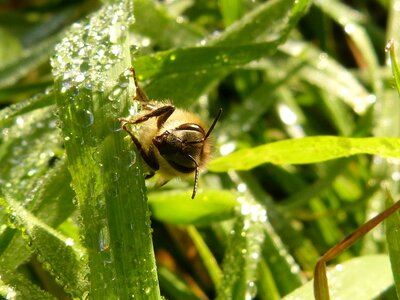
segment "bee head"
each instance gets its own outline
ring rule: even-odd
[[[160,135],[153,138],[153,142],[157,148],[161,156],[173,167],[178,171],[184,173],[190,173],[194,171],[200,163],[205,139],[205,133],[202,127],[196,124],[192,124],[183,124],[170,131],[166,130]]]
[[[218,113],[207,133],[199,124],[191,123],[182,124],[171,130],[166,130],[161,134],[153,138],[153,142],[162,157],[177,171],[187,174],[195,172],[195,183],[192,196],[194,198],[197,188],[199,167],[203,164],[207,156],[204,150],[207,140],[222,112],[221,108]]]

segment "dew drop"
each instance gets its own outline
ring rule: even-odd
[[[93,113],[86,109],[82,109],[82,110],[77,111],[74,116],[75,118],[76,124],[82,127],[88,127],[92,125],[94,121],[94,118]]]
[[[11,287],[10,286],[7,290],[6,300],[7,299],[15,299],[17,296],[17,294],[15,290]]]
[[[106,251],[109,249],[110,245],[110,236],[108,228],[105,226],[100,230],[99,235],[99,248],[101,252]]]
[[[68,246],[74,246],[74,240],[72,238],[68,238],[65,240],[65,244]]]
[[[246,297],[244,298],[249,300],[254,298],[257,294],[257,287],[254,281],[249,281],[247,285],[247,291],[245,296]]]
[[[223,156],[233,152],[236,148],[236,143],[232,142],[228,142],[230,143],[226,143],[222,145],[221,144],[220,151],[221,155]]]
[[[75,77],[75,81],[76,83],[80,83],[84,81],[85,80],[85,76],[81,73],[79,74]]]
[[[146,287],[145,289],[144,287],[144,291],[145,295],[149,295],[151,291],[151,288],[150,287]]]
[[[108,97],[109,100],[112,101],[113,101],[119,98],[119,97],[122,93],[123,91],[123,89],[118,86],[112,90]]]
[[[37,169],[32,169],[28,171],[27,175],[30,177],[36,174],[38,171]]]
[[[130,164],[129,162],[128,168],[129,168],[133,167],[136,163],[137,159],[137,156],[135,151],[130,151],[129,154]]]
[[[72,85],[71,81],[64,81],[62,82],[61,91],[60,89],[61,93],[66,93],[72,86]]]

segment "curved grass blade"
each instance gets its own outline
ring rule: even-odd
[[[335,278],[335,282],[332,282],[330,290],[335,294],[335,298],[359,300],[372,299],[379,299],[379,295],[386,291],[393,283],[392,275],[391,275],[389,258],[385,255],[369,255],[355,258],[345,262],[328,271],[328,276],[331,278]],[[285,300],[308,299],[314,299],[313,295],[312,280],[284,298]]]
[[[390,258],[393,275],[396,287],[397,295],[400,295],[400,264],[399,255],[400,243],[398,233],[398,229],[400,225],[400,218],[398,213],[387,220],[385,231],[386,231],[386,236]],[[400,69],[397,60],[395,46],[395,42],[392,38],[388,43],[385,50],[389,53],[391,63],[391,67],[392,71],[395,81],[398,94],[400,94]],[[393,190],[398,191],[398,186],[395,181],[393,184]],[[394,199],[390,199],[392,203]]]
[[[387,209],[364,224],[338,244],[334,246],[321,256],[316,265],[314,272],[314,294],[316,300],[323,300],[330,299],[329,292],[327,275],[326,274],[326,263],[341,254],[351,246],[363,236],[370,231],[384,220],[390,216],[397,211],[400,207],[400,200]]]
[[[352,138],[328,136],[320,136],[318,137],[309,137],[292,140],[286,140],[272,143],[247,149],[240,150],[226,156],[218,158],[211,162],[208,169],[217,172],[223,172],[229,170],[248,170],[265,163],[282,164],[305,164],[321,162],[328,160],[359,154],[373,154],[388,158],[400,158],[400,139],[392,137],[372,138]]]

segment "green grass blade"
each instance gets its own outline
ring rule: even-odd
[[[66,292],[76,297],[82,297],[86,287],[86,283],[84,279],[86,275],[86,261],[84,258],[84,251],[77,246],[72,239],[63,236],[55,230],[47,225],[27,211],[12,199],[5,199],[1,205],[9,214],[8,218],[12,220],[14,226],[21,230],[26,238],[28,238],[31,249],[35,252],[42,263],[50,272],[56,276],[59,284],[63,286]]]
[[[392,71],[395,81],[397,90],[400,95],[400,68],[397,61],[395,45],[395,40],[391,39],[386,46],[386,51],[389,52],[390,59],[391,63],[391,67]]]
[[[9,31],[2,27],[0,30],[0,34],[2,42],[0,45],[0,69],[4,67],[8,61],[12,60],[19,56],[22,52],[22,47],[21,43],[16,36]]]
[[[197,248],[204,264],[216,288],[217,289],[221,288],[220,287],[222,275],[221,270],[216,260],[216,259],[207,245],[204,240],[194,226],[189,226],[187,229],[189,234]]]
[[[41,64],[48,61],[49,57],[53,54],[55,44],[61,39],[58,35],[53,37],[49,38],[37,45],[33,47],[22,52],[21,55],[8,62],[0,68],[0,87],[4,87],[11,84],[16,82],[19,79],[27,74],[32,68],[36,67]]]
[[[277,42],[267,42],[263,43],[253,43],[244,45],[232,46],[213,46],[197,47],[181,48],[157,53],[136,58],[135,61],[135,67],[141,80],[146,79],[174,74],[184,73],[189,74],[197,72],[204,72],[215,71],[219,69],[226,70],[236,67],[242,66],[252,61],[271,54],[276,51],[277,46]]]
[[[191,194],[191,191],[186,193],[166,192],[151,193],[149,196],[149,202],[153,217],[168,223],[180,225],[202,225],[211,224],[212,222],[224,220],[234,217],[238,204],[233,194],[227,191],[208,190],[204,192],[200,193],[199,192],[194,201],[190,198]],[[173,211],[170,207],[174,207]]]
[[[144,179],[137,154],[128,149],[132,145],[124,141],[125,134],[120,129],[118,118],[127,114],[127,108],[132,105],[131,93],[134,87],[129,84],[130,74],[127,70],[130,66],[129,42],[127,29],[133,20],[132,11],[132,1],[126,0],[107,5],[91,16],[87,23],[74,25],[56,49],[56,55],[52,62],[55,79],[55,92],[73,186],[76,193],[82,219],[82,231],[89,258],[89,270],[90,294],[92,298],[125,299],[135,297],[135,299],[156,299],[160,298],[152,243],[149,216],[145,193]]]
[[[243,4],[244,4],[242,0],[233,0],[235,1],[229,0],[222,0],[219,5],[224,22],[225,26],[229,26],[230,25],[234,22],[239,19],[243,11]]]
[[[400,241],[398,233],[400,221],[400,217],[398,213],[396,213],[389,217],[385,222],[385,227],[386,237],[389,253],[392,271],[397,293],[399,296],[400,288],[399,290],[400,284],[400,245]],[[387,206],[391,206],[394,200],[389,197],[390,201],[387,201]]]
[[[169,299],[176,298],[174,299],[197,300],[201,300],[196,295],[188,284],[180,278],[173,272],[166,268],[161,265],[158,269],[160,286],[163,290],[165,292],[165,296]]]
[[[308,0],[298,1],[294,4],[291,0],[277,0],[261,5],[233,24],[215,40],[213,36],[209,36],[207,45],[221,48],[212,48],[207,50],[193,49],[189,52],[182,50],[171,51],[161,55],[155,54],[155,58],[159,57],[160,61],[156,62],[152,59],[152,64],[147,63],[147,57],[139,57],[133,61],[133,65],[138,66],[138,76],[150,69],[152,75],[163,71],[163,66],[170,66],[173,72],[150,82],[146,87],[146,91],[151,99],[170,99],[183,106],[188,106],[234,69],[232,65],[239,64],[243,66],[249,62],[250,56],[255,59],[275,52],[278,46],[284,42],[307,8]],[[191,60],[189,64],[184,64],[183,68],[192,67],[190,77],[186,72],[175,74],[182,66],[174,61],[181,59]],[[204,68],[210,64],[210,57],[203,54],[210,53],[217,61],[211,65],[220,65],[226,67],[222,69],[210,69],[204,73]],[[243,45],[244,48],[237,48],[242,51],[236,56],[234,51],[222,52],[222,46],[233,47]],[[253,49],[248,44],[268,41],[263,47],[267,47],[267,53],[260,51],[265,48]],[[275,24],[269,32],[267,25],[271,23]],[[196,58],[189,59],[191,51]],[[154,62],[158,68],[152,71]],[[234,63],[228,63],[230,58]],[[248,47],[248,52],[243,51]],[[176,90],[176,86],[181,87]],[[257,19],[257,24],[254,19]],[[256,25],[263,24],[263,26]]]
[[[369,256],[364,256],[349,260],[342,264],[338,265],[330,270],[328,270],[328,276],[330,279],[330,294],[336,296],[334,298],[359,300],[374,299],[387,290],[393,283],[393,281],[390,269],[390,263],[388,257],[385,255],[371,255]],[[291,293],[291,294],[284,298],[285,300],[304,299],[313,299],[312,280],[305,285]]]
[[[33,214],[43,222],[50,226],[56,227],[68,218],[75,209],[72,200],[74,194],[70,186],[71,179],[68,172],[65,159],[62,159],[55,167],[42,178],[38,182],[32,192],[27,196],[30,201],[26,208]],[[14,230],[9,230],[2,234],[0,238],[0,257],[3,267],[10,270],[14,270],[29,258],[31,250],[26,247],[26,241],[22,239],[20,235]],[[53,212],[50,215],[49,211]]]
[[[377,54],[365,27],[360,21],[366,21],[362,15],[345,4],[334,0],[324,0],[316,2],[316,5],[323,10],[326,14],[334,19],[343,29],[346,34],[351,38],[354,43],[354,45],[357,49],[360,61],[362,60],[365,68],[367,68],[370,81],[374,89],[375,93],[379,93],[382,85],[381,79],[377,73],[379,66]]]
[[[237,199],[240,204],[240,213],[234,222],[229,232],[228,243],[222,266],[222,272],[223,276],[217,294],[217,299],[243,299],[255,297],[257,293],[256,279],[257,277],[258,264],[261,258],[261,251],[263,242],[265,237],[264,224],[267,220],[267,213],[264,207],[255,201],[250,193],[245,191],[238,195]],[[232,175],[238,180],[237,175]]]
[[[295,1],[287,0],[272,0],[258,6],[252,11],[248,13],[229,27],[211,43],[221,45],[241,45],[256,41],[264,40],[275,41],[279,44],[284,42],[291,30],[308,8],[310,1],[306,0]],[[258,24],[264,24],[261,26]]]
[[[176,17],[169,14],[160,4],[155,1],[141,0],[135,0],[135,15],[136,21],[133,26],[133,30],[150,39],[151,42],[163,48],[182,47],[198,43],[203,38],[203,31],[187,22],[177,22]]]
[[[400,265],[399,254],[400,244],[399,237],[397,233],[400,225],[400,218],[397,213],[389,218],[386,222],[386,228],[385,228],[391,264],[394,279],[396,287],[397,295],[400,295]],[[400,95],[400,69],[397,60],[396,53],[395,49],[394,40],[390,40],[387,46],[386,50],[389,50],[392,71],[395,81],[397,90]],[[397,189],[396,185],[394,188]]]
[[[258,203],[263,203],[266,209],[268,219],[262,226],[265,233],[265,237],[262,251],[264,260],[268,265],[274,275],[276,286],[283,296],[301,284],[302,277],[299,271],[300,266],[306,269],[312,269],[316,260],[318,259],[318,253],[314,246],[291,224],[285,210],[280,210],[274,202],[270,195],[266,194],[263,188],[249,172],[236,172],[239,178],[237,179],[230,171],[231,176],[238,184],[246,186],[247,191],[256,199]]]
[[[27,100],[10,106],[0,111],[0,126],[3,128],[12,126],[12,123],[15,123],[18,116],[22,116],[27,113],[34,111],[34,110],[50,106],[55,104],[54,96],[52,92],[49,92],[45,94],[39,94]]]
[[[1,131],[0,136],[2,140],[0,144],[0,163],[2,167],[2,171],[0,174],[0,180],[5,183],[1,186],[3,193],[20,202],[29,202],[31,195],[31,191],[34,190],[38,180],[42,178],[43,174],[49,170],[49,161],[55,157],[60,151],[61,146],[58,133],[55,129],[55,123],[54,110],[50,107],[46,107],[42,109],[36,109],[26,114],[20,112],[24,109],[14,111],[13,109],[5,111],[8,116],[3,119],[4,130]],[[23,180],[28,177],[30,180]]]
[[[289,39],[279,50],[291,56],[298,64],[303,63],[304,67],[299,71],[301,78],[325,92],[338,98],[348,105],[358,114],[363,114],[371,105],[376,97],[367,90],[367,89],[353,73],[324,52],[310,43],[306,43],[297,39]],[[335,98],[329,100],[335,102]]]
[[[308,137],[300,139],[280,141],[252,148],[240,150],[224,157],[218,158],[211,162],[209,169],[216,172],[221,172],[229,170],[248,170],[265,163],[282,164],[304,164],[322,162],[327,160],[350,156],[357,154],[373,154],[388,158],[399,158],[400,154],[399,150],[400,144],[400,139],[396,138],[350,138],[327,136],[319,137]]]
[[[2,276],[1,280],[5,283],[9,283],[9,287],[8,287],[6,296],[10,298],[31,299],[52,300],[57,299],[51,295],[38,287],[38,286],[29,281],[26,277],[15,271],[6,271],[2,270]]]

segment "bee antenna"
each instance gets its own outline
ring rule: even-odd
[[[220,108],[217,115],[214,120],[212,124],[208,130],[205,136],[204,140],[206,140],[214,128],[216,124],[222,113],[222,108]]]
[[[199,169],[200,168],[196,167],[195,174],[195,178],[193,190],[192,194],[191,199],[194,199],[197,192],[198,182],[199,173]]]
[[[199,171],[199,167],[197,162],[191,155],[187,155],[195,164],[196,165],[195,174],[195,178],[193,190],[192,194],[191,199],[195,199],[194,198],[197,192],[198,183]]]

